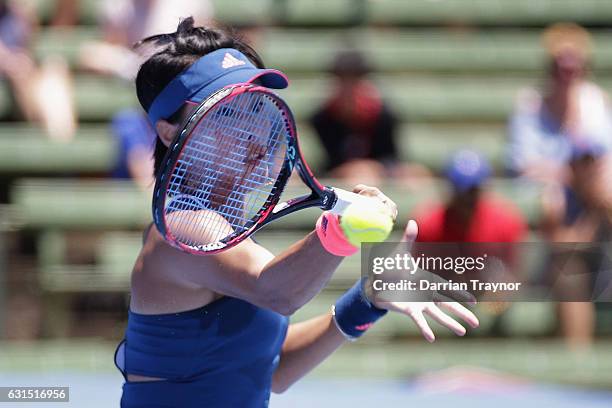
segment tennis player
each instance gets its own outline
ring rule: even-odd
[[[371,303],[363,293],[361,280],[339,298],[328,313],[304,322],[290,325],[287,317],[303,306],[324,287],[343,258],[358,251],[343,235],[336,216],[326,212],[320,217],[315,230],[275,257],[250,238],[227,251],[207,256],[195,256],[171,247],[155,229],[150,227],[144,233],[143,246],[132,272],[129,316],[125,339],[116,350],[115,361],[125,378],[121,406],[125,408],[148,407],[266,407],[271,391],[282,393],[347,341],[356,339],[389,310],[406,314],[414,320],[427,340],[434,341],[434,336],[423,315],[427,314],[459,335],[465,334],[465,328],[441,309],[452,312],[475,328],[478,324],[476,317],[459,303],[443,303],[440,308],[433,303]],[[180,23],[176,32],[147,38],[140,43],[156,51],[142,64],[136,79],[136,89],[139,101],[151,119],[158,135],[155,153],[155,169],[159,168],[167,147],[181,124],[198,103],[215,91],[230,84],[252,82],[271,88],[285,88],[288,84],[286,76],[277,70],[265,69],[261,59],[251,47],[224,31],[193,26],[193,18],[187,18]],[[393,215],[398,214],[395,204],[376,188],[357,185],[353,192],[377,199]],[[178,100],[175,94],[162,92],[177,77],[188,90],[189,100]],[[407,240],[412,241],[416,235],[416,223],[410,222],[407,228]]]

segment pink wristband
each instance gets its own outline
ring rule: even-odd
[[[340,225],[338,216],[327,211],[318,218],[316,225],[316,231],[321,243],[326,250],[332,254],[338,256],[349,256],[355,254],[359,249],[350,243],[345,236]]]

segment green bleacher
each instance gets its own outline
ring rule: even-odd
[[[0,138],[0,172],[16,175],[23,174],[47,174],[59,175],[72,172],[78,174],[102,174],[111,172],[118,158],[116,141],[111,136],[109,126],[97,124],[83,124],[79,129],[75,138],[68,142],[58,142],[47,139],[41,129],[26,125],[0,125],[0,134],[6,134],[6,138]],[[504,129],[498,126],[479,125],[475,126],[422,125],[417,124],[402,126],[399,133],[400,157],[404,160],[410,160],[424,165],[438,172],[451,152],[459,148],[471,147],[477,149],[490,159],[499,174],[503,174],[504,158],[503,146],[504,138]],[[316,140],[312,129],[306,124],[300,124],[298,128],[300,135],[300,142],[307,161],[315,171],[323,165],[322,149]]]
[[[540,45],[540,31],[550,23],[569,20],[592,27],[594,42],[594,75],[603,87],[612,92],[612,2],[595,0],[213,0],[217,21],[242,26],[265,25],[257,45],[267,65],[287,71],[292,85],[282,92],[298,118],[302,149],[316,174],[323,164],[322,151],[307,120],[329,90],[330,78],[326,70],[336,51],[345,47],[363,50],[377,71],[373,78],[401,122],[398,139],[401,158],[425,165],[438,176],[447,157],[461,146],[477,149],[490,159],[497,173],[490,188],[517,204],[533,227],[540,218],[540,187],[504,179],[505,124],[520,89],[541,84],[544,55]],[[113,78],[94,76],[78,67],[82,46],[100,38],[98,1],[80,0],[79,26],[68,28],[50,27],[54,0],[33,0],[43,28],[33,36],[34,53],[39,60],[58,55],[65,58],[74,71],[75,104],[81,124],[73,141],[63,143],[50,141],[37,126],[15,122],[0,122],[0,176],[9,182],[10,230],[35,236],[38,281],[56,315],[65,316],[70,295],[94,292],[128,292],[130,269],[140,247],[140,229],[150,221],[150,197],[129,182],[103,179],[112,171],[118,157],[117,145],[111,136],[107,121],[120,109],[137,106],[133,84]],[[507,329],[516,335],[550,333],[554,327],[554,312],[550,305],[534,304],[513,307],[505,322]],[[310,229],[318,211],[312,209],[277,222],[258,235],[260,241],[276,253]],[[394,181],[382,187],[400,206],[400,226],[417,204],[429,199],[444,199],[447,187],[439,178],[416,192]],[[358,257],[346,262],[323,293],[296,317],[300,319],[325,311],[332,299],[358,275]],[[404,336],[414,331],[397,316],[386,320],[374,330],[381,336]],[[69,256],[75,247],[74,231],[96,241],[92,252],[76,262]],[[0,85],[0,118],[15,118],[9,88],[3,81]],[[483,326],[488,327],[494,319],[483,312]],[[298,194],[292,185],[286,195]]]
[[[501,125],[511,112],[517,93],[522,89],[537,84],[537,79],[498,77],[483,78],[439,77],[429,75],[412,77],[388,76],[375,78],[391,106],[401,119],[411,122],[438,123],[442,122],[461,122],[466,123],[495,122]],[[103,122],[109,119],[120,109],[137,106],[133,84],[119,80],[102,78],[89,75],[79,75],[75,80],[75,103],[80,120],[87,122]],[[289,89],[278,91],[289,103],[298,120],[307,121],[329,90],[330,79],[320,74],[319,77],[293,77]],[[0,116],[6,116],[12,111],[12,104],[6,84],[0,84]],[[606,89],[612,89],[612,81],[606,78],[598,82]]]
[[[37,244],[39,254],[38,263],[40,286],[51,300],[54,315],[61,316],[66,306],[65,295],[93,292],[126,292],[129,288],[129,275],[142,243],[141,229],[149,223],[149,197],[129,183],[103,180],[91,181],[25,179],[16,184],[11,195],[20,229],[39,232]],[[301,239],[311,228],[319,211],[314,209],[301,212],[277,221],[256,235],[256,240],[274,253],[279,253],[290,243]],[[360,257],[355,255],[343,262],[325,291],[294,316],[298,321],[326,311],[334,298],[353,283],[360,272]],[[384,190],[402,209],[398,219],[398,225],[405,224],[412,210],[419,204],[444,197],[445,185],[436,184],[413,194],[400,186],[383,186]],[[492,183],[492,189],[512,200],[534,220],[538,219],[538,189],[533,186],[520,186],[499,178]],[[70,247],[69,232],[96,231],[96,243],[93,263],[76,264],[68,262]],[[516,334],[540,333],[551,328],[552,310],[548,305],[532,304],[528,309],[529,318],[510,330]],[[403,317],[396,315],[382,323],[370,338],[411,335],[416,334],[416,328],[402,323]],[[483,333],[493,324],[493,316],[483,311]],[[291,197],[304,192],[301,187],[290,186],[284,196]],[[391,239],[398,240],[402,231],[396,230]],[[63,326],[59,325],[53,329],[59,336]],[[521,308],[509,314],[524,313]],[[339,183],[329,180],[329,184],[338,185]]]
[[[583,24],[609,23],[612,18],[612,4],[603,0],[435,0],[276,0],[213,0],[216,19],[222,22],[237,24],[266,24],[275,23],[289,26],[348,25],[359,23],[408,26],[437,25],[452,23],[460,23],[476,25],[511,25],[515,26],[534,25],[540,26],[559,21],[573,21]],[[80,23],[86,25],[93,25],[98,21],[99,3],[95,0],[81,0],[79,9]],[[46,22],[50,21],[54,8],[54,0],[29,0],[35,7],[41,21]]]
[[[39,232],[40,262],[43,270],[66,277],[68,269],[89,271],[96,269],[101,273],[113,276],[117,273],[128,273],[141,244],[139,232],[150,222],[150,197],[127,181],[47,179],[24,179],[16,183],[11,192],[11,200],[14,205],[16,227],[25,230]],[[270,225],[260,234],[262,242],[274,252],[280,252],[287,242],[293,242],[310,230],[319,211],[313,209],[300,212],[284,218]],[[412,212],[418,205],[444,199],[446,186],[438,182],[420,188],[417,194],[408,187],[397,184],[382,186],[384,190],[398,205],[401,210],[398,219],[398,227],[406,223]],[[100,245],[95,255],[97,268],[86,266],[73,268],[65,264],[67,248],[65,234],[61,231],[94,231],[100,234]],[[501,196],[513,201],[532,222],[537,222],[539,215],[539,190],[538,186],[517,184],[498,178],[491,183],[491,189]],[[304,188],[292,185],[288,187],[282,196],[286,199],[305,193]],[[328,184],[344,186],[338,182],[327,180]],[[349,263],[349,269],[359,269],[354,264]],[[357,263],[359,258],[350,258]],[[394,236],[400,234],[399,229]]]
[[[78,174],[92,173],[107,174],[112,170],[117,157],[117,146],[105,127],[81,127],[73,140],[67,143],[50,140],[43,135],[41,130],[30,126],[0,125],[0,151],[0,173],[10,175],[41,174],[64,174],[72,172]]]
[[[149,193],[139,190],[129,181],[110,180],[30,179],[25,178],[17,181],[11,191],[11,200],[19,215],[20,227],[39,229],[56,228],[67,229],[71,228],[101,230],[112,228],[142,228],[151,221]],[[380,186],[397,204],[400,210],[398,225],[406,222],[412,210],[419,204],[429,200],[440,201],[446,197],[448,187],[444,182],[437,180],[419,187],[418,191],[413,191],[414,187],[403,185],[400,180]],[[488,184],[491,191],[513,202],[533,224],[538,221],[540,214],[539,203],[541,188],[535,184],[504,179],[493,179]],[[275,222],[270,228],[293,229],[301,230],[310,229],[316,219],[317,209],[298,212]],[[292,184],[286,187],[282,197],[286,199],[308,192],[303,186]],[[331,180],[321,180],[331,185],[350,188],[342,183]]]
[[[582,24],[610,23],[612,15],[612,4],[606,1],[596,0],[474,0],[465,1],[461,0],[413,0],[409,1],[397,0],[367,0],[366,18],[368,22],[380,24],[417,25],[448,23],[457,23],[483,25],[535,25],[539,26],[561,21],[572,21]]]
[[[539,42],[540,31],[532,29],[527,30],[507,29],[490,32],[452,31],[444,29],[389,29],[363,28],[310,30],[302,28],[276,28],[264,32],[257,47],[267,65],[286,70],[291,73],[319,73],[327,68],[337,49],[349,46],[362,50],[368,56],[375,67],[382,72],[406,72],[477,73],[504,74],[511,72],[532,74],[542,68],[544,55]],[[87,42],[99,38],[100,32],[97,27],[75,27],[69,30],[62,28],[47,28],[38,32],[34,46],[36,55],[42,59],[51,55],[61,55],[74,67],[77,63],[80,50]],[[594,36],[595,72],[605,74],[612,66],[612,35],[605,32]]]

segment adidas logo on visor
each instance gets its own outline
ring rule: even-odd
[[[246,63],[243,61],[238,59],[229,53],[225,53],[224,60],[223,58],[222,64],[222,68],[226,69],[229,68],[237,66],[243,65]]]

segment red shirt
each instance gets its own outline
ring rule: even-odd
[[[520,242],[524,237],[527,230],[527,225],[522,215],[514,204],[503,199],[487,195],[480,198],[472,217],[466,225],[453,218],[452,214],[444,205],[427,203],[416,210],[413,218],[418,222],[419,232],[416,241],[423,242]]]

